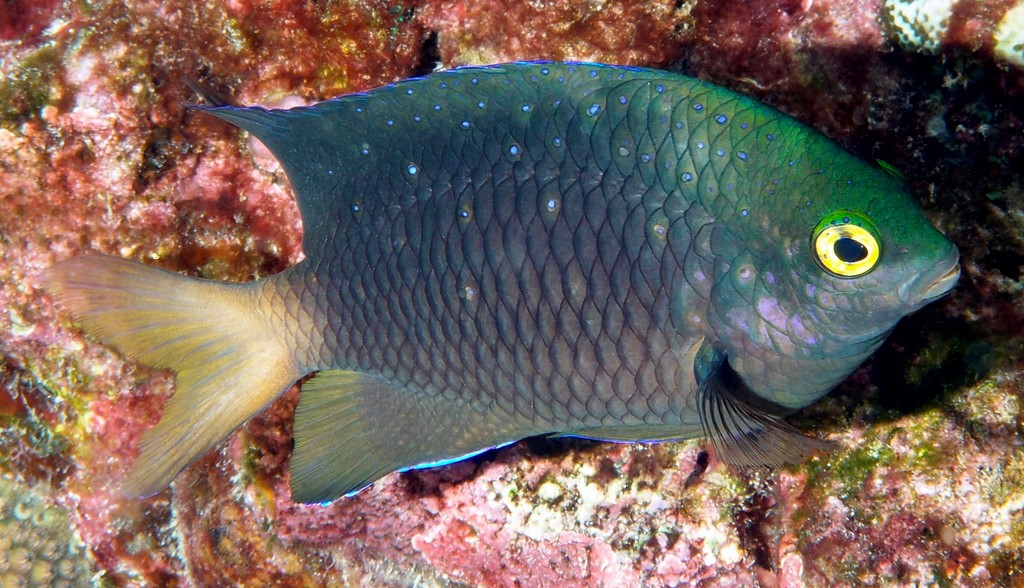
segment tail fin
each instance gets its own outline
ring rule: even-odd
[[[126,495],[147,496],[164,489],[181,470],[210,449],[275,398],[300,376],[282,335],[284,329],[274,329],[272,314],[261,310],[259,283],[235,284],[199,280],[116,257],[94,255],[69,259],[44,270],[43,287],[54,295],[91,334],[133,358],[151,366],[172,369],[176,374],[176,390],[157,425],[142,436],[140,455],[125,484]]]

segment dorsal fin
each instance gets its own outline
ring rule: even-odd
[[[728,368],[725,355],[715,350],[705,343],[698,353],[694,368],[699,383],[698,402],[702,426],[718,457],[729,466],[740,468],[774,468],[801,462],[817,451],[828,451],[834,448],[833,443],[804,435],[777,415],[743,400],[730,386],[742,386],[737,377],[726,381],[725,372]]]

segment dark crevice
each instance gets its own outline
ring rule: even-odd
[[[768,493],[756,492],[751,495],[740,505],[741,509],[734,518],[736,528],[741,546],[754,557],[756,565],[764,569],[771,570],[776,570],[776,563],[773,559],[771,545],[765,527],[771,509],[775,504]]]
[[[436,70],[441,63],[441,58],[439,46],[439,34],[435,31],[430,31],[424,40],[420,48],[419,55],[416,66],[412,69],[411,76],[416,77],[426,75]]]
[[[709,464],[709,453],[703,450],[698,453],[693,469],[687,477],[684,483],[684,488],[689,488],[697,484],[703,479],[703,475],[707,469]]]

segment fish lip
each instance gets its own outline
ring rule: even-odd
[[[899,296],[905,303],[914,308],[919,308],[945,295],[954,287],[961,273],[958,251],[954,246],[942,264],[937,264],[935,271],[923,273],[915,278],[904,283],[898,289]]]

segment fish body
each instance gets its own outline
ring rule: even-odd
[[[43,281],[91,332],[148,364],[175,369],[178,389],[159,424],[144,437],[139,461],[127,482],[130,494],[151,494],[303,375],[318,372],[303,388],[296,413],[292,484],[296,501],[324,501],[357,489],[394,470],[443,463],[530,435],[568,435],[619,441],[680,439],[708,435],[726,460],[741,464],[774,464],[798,458],[818,446],[781,422],[780,417],[821,397],[872,353],[900,318],[950,290],[958,276],[957,249],[929,224],[896,176],[851,155],[807,126],[760,103],[704,81],[656,70],[578,63],[522,63],[447,71],[289,111],[219,105],[205,110],[254,134],[282,161],[303,215],[305,260],[283,272],[248,284],[207,283],[106,256],[71,259],[48,269]]]

